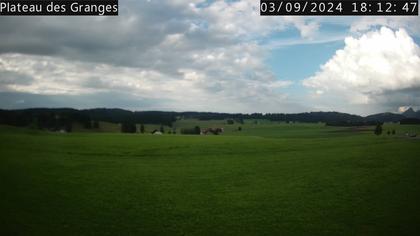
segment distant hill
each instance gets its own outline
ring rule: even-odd
[[[381,114],[376,114],[365,117],[365,120],[370,121],[390,122],[398,122],[402,120],[403,119],[407,118],[407,117],[401,114],[387,113],[379,113]]]
[[[23,127],[28,126],[37,127],[43,129],[62,129],[71,130],[72,123],[78,123],[83,125],[84,127],[89,128],[99,121],[122,124],[155,124],[171,126],[177,119],[183,118],[205,120],[216,120],[231,119],[237,122],[242,123],[244,119],[263,119],[273,121],[318,123],[319,122],[334,126],[354,126],[371,125],[380,122],[397,122],[409,118],[420,118],[420,111],[416,112],[411,108],[402,114],[387,113],[383,113],[372,115],[365,117],[345,113],[333,112],[314,112],[290,114],[276,113],[269,113],[265,114],[259,113],[245,114],[237,113],[233,114],[229,113],[199,112],[175,112],[153,111],[131,111],[120,109],[113,109],[101,108],[95,109],[79,110],[68,108],[51,109],[45,108],[34,108],[36,109],[12,110],[0,110],[0,124],[3,124]]]
[[[399,122],[405,119],[410,118],[415,118],[420,119],[420,111],[414,111],[414,109],[410,107],[410,108],[401,114],[389,113],[381,113],[372,115],[365,117],[365,120],[370,121],[390,122]]]
[[[401,114],[407,118],[418,118],[418,117],[420,114],[419,112],[420,112],[420,111],[417,112],[415,112],[413,108],[410,107],[410,108],[403,113]]]

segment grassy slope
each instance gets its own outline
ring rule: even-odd
[[[219,235],[280,235],[416,235],[420,221],[420,171],[420,141],[386,136],[376,137],[370,134],[331,132],[336,129],[304,124],[291,126],[267,124],[245,127],[243,132],[228,132],[223,136],[168,136],[105,134],[81,134],[62,135],[3,128],[0,136],[0,235],[43,235],[48,234],[95,235],[99,234],[122,235],[132,234],[155,235]]]

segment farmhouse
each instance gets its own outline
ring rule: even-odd
[[[150,133],[154,134],[152,135],[161,135],[164,134],[160,131],[156,129]]]

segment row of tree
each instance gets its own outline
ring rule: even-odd
[[[139,130],[137,130],[137,125],[134,123],[127,122],[123,122],[122,124],[121,122],[121,132],[124,133],[137,133],[137,132],[141,133],[145,133],[145,125],[143,124],[140,125]],[[163,129],[163,126],[161,126],[161,129]]]
[[[144,124],[140,124],[139,128],[137,131],[137,126],[135,123],[125,122],[121,124],[121,132],[124,133],[137,133],[137,132],[141,133],[145,133],[146,131],[145,126]],[[165,129],[163,125],[162,124],[158,130],[153,130],[153,132],[157,132],[158,131],[162,133],[165,133]],[[176,129],[174,128],[172,128],[172,129],[167,132],[169,133],[176,133]]]
[[[234,123],[234,122],[243,124],[243,120],[248,119],[262,120],[279,121],[283,121],[308,122],[310,123],[342,121],[354,122],[359,121],[365,121],[364,117],[344,113],[334,112],[317,112],[301,113],[293,114],[271,113],[257,113],[247,114],[237,113],[233,114],[227,113],[196,112],[195,112],[185,112],[179,113],[179,117],[186,118],[204,120],[228,120],[229,125]]]
[[[380,136],[378,135],[382,135],[383,131],[383,129],[382,124],[377,124],[374,130],[374,134]],[[395,129],[391,130],[389,130],[387,131],[387,135],[395,135],[396,133]]]
[[[24,127],[24,126],[34,128],[47,130],[54,131],[58,131],[63,130],[67,132],[72,132],[73,128],[73,124],[77,123],[81,125],[86,129],[100,129],[100,124],[98,120],[93,120],[87,115],[76,111],[72,109],[27,109],[29,110],[8,111],[0,110],[0,124],[4,124],[8,125]]]
[[[408,119],[404,119],[400,121],[400,124],[407,125],[413,125],[420,124],[420,119],[414,118],[406,118]]]
[[[86,110],[64,109],[42,109],[10,110],[0,110],[0,124],[4,124],[16,126],[31,126],[38,127],[42,129],[49,129],[59,127],[68,127],[74,123],[79,123],[88,128],[96,127],[92,122],[102,121],[111,123],[144,124],[160,124],[166,126],[172,127],[173,122],[180,118],[188,118],[204,120],[227,120],[227,123],[231,125],[235,123],[243,124],[245,119],[264,120],[290,122],[304,122],[315,123],[322,122],[332,126],[351,126],[372,125],[378,122],[385,122],[389,120],[396,122],[401,121],[401,124],[420,124],[420,120],[412,118],[408,119],[401,115],[393,115],[385,113],[379,115],[364,117],[344,113],[332,112],[316,112],[292,114],[278,114],[270,113],[264,114],[260,113],[244,114],[215,113],[205,112],[177,112],[145,111],[135,112],[119,109],[92,109]]]
[[[51,128],[57,125],[56,122],[77,123],[81,124],[88,129],[93,128],[97,125],[93,122],[101,121],[113,123],[152,124],[160,124],[168,126],[172,126],[172,122],[176,121],[177,113],[173,112],[160,112],[156,111],[144,112],[133,112],[120,109],[96,109],[86,110],[64,109],[47,109],[41,108],[39,109],[11,110],[0,110],[0,124],[3,124],[22,127],[25,126],[31,126],[38,127],[43,129],[47,128]]]

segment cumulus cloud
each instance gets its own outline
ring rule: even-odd
[[[0,22],[0,75],[3,79],[0,90],[4,92],[35,94],[42,96],[89,96],[95,94],[113,93],[132,98],[125,107],[135,107],[145,109],[142,103],[145,99],[156,101],[155,109],[187,110],[238,111],[267,111],[299,106],[289,106],[288,96],[281,89],[291,85],[290,81],[279,80],[264,63],[266,54],[255,41],[257,37],[282,29],[287,25],[293,25],[291,20],[284,22],[275,18],[264,18],[259,16],[257,1],[178,1],[125,1],[120,4],[120,17],[44,17],[6,18]],[[30,79],[25,83],[19,83],[18,74]]]
[[[203,4],[207,1],[140,1],[128,0],[120,3],[120,17],[25,17],[5,18],[0,21],[0,53],[14,53],[55,56],[68,59],[136,67],[160,67],[156,69],[174,72],[179,63],[189,63],[188,53],[195,51],[205,50],[224,47],[258,39],[273,32],[284,30],[288,27],[294,26],[301,30],[303,36],[309,37],[317,30],[317,24],[294,17],[259,17],[259,2],[253,0],[231,1],[216,1]]]
[[[274,109],[279,105],[287,104],[286,95],[278,90],[289,86],[291,82],[277,80],[269,71],[255,72],[264,69],[258,60],[247,58],[249,51],[237,58],[223,51],[194,55],[198,63],[204,63],[208,65],[207,69],[199,70],[188,68],[179,68],[177,76],[172,78],[161,72],[153,69],[147,70],[139,68],[118,66],[103,64],[75,62],[65,59],[59,59],[49,56],[31,56],[19,54],[0,54],[0,72],[3,76],[0,85],[0,92],[9,92],[53,96],[62,95],[68,97],[93,97],[100,98],[104,94],[117,94],[127,102],[123,107],[128,108],[138,107],[143,108],[148,107],[138,102],[155,100],[154,109],[177,110],[243,111],[252,112],[256,105],[264,104],[264,109]],[[239,46],[226,50],[233,52],[247,46]],[[238,51],[235,55],[242,55]],[[101,106],[107,106],[106,102]],[[249,45],[251,51],[253,46]],[[232,64],[228,63],[237,60]]]
[[[357,38],[349,37],[345,39],[345,47],[337,52],[327,63],[321,66],[321,70],[311,77],[304,80],[304,85],[315,90],[315,97],[322,99],[324,95],[339,97],[349,104],[358,105],[371,105],[394,106],[396,110],[398,107],[415,103],[420,103],[416,94],[420,94],[420,76],[419,72],[420,64],[420,50],[418,46],[403,28],[395,31],[383,26],[380,30],[369,32]]]

